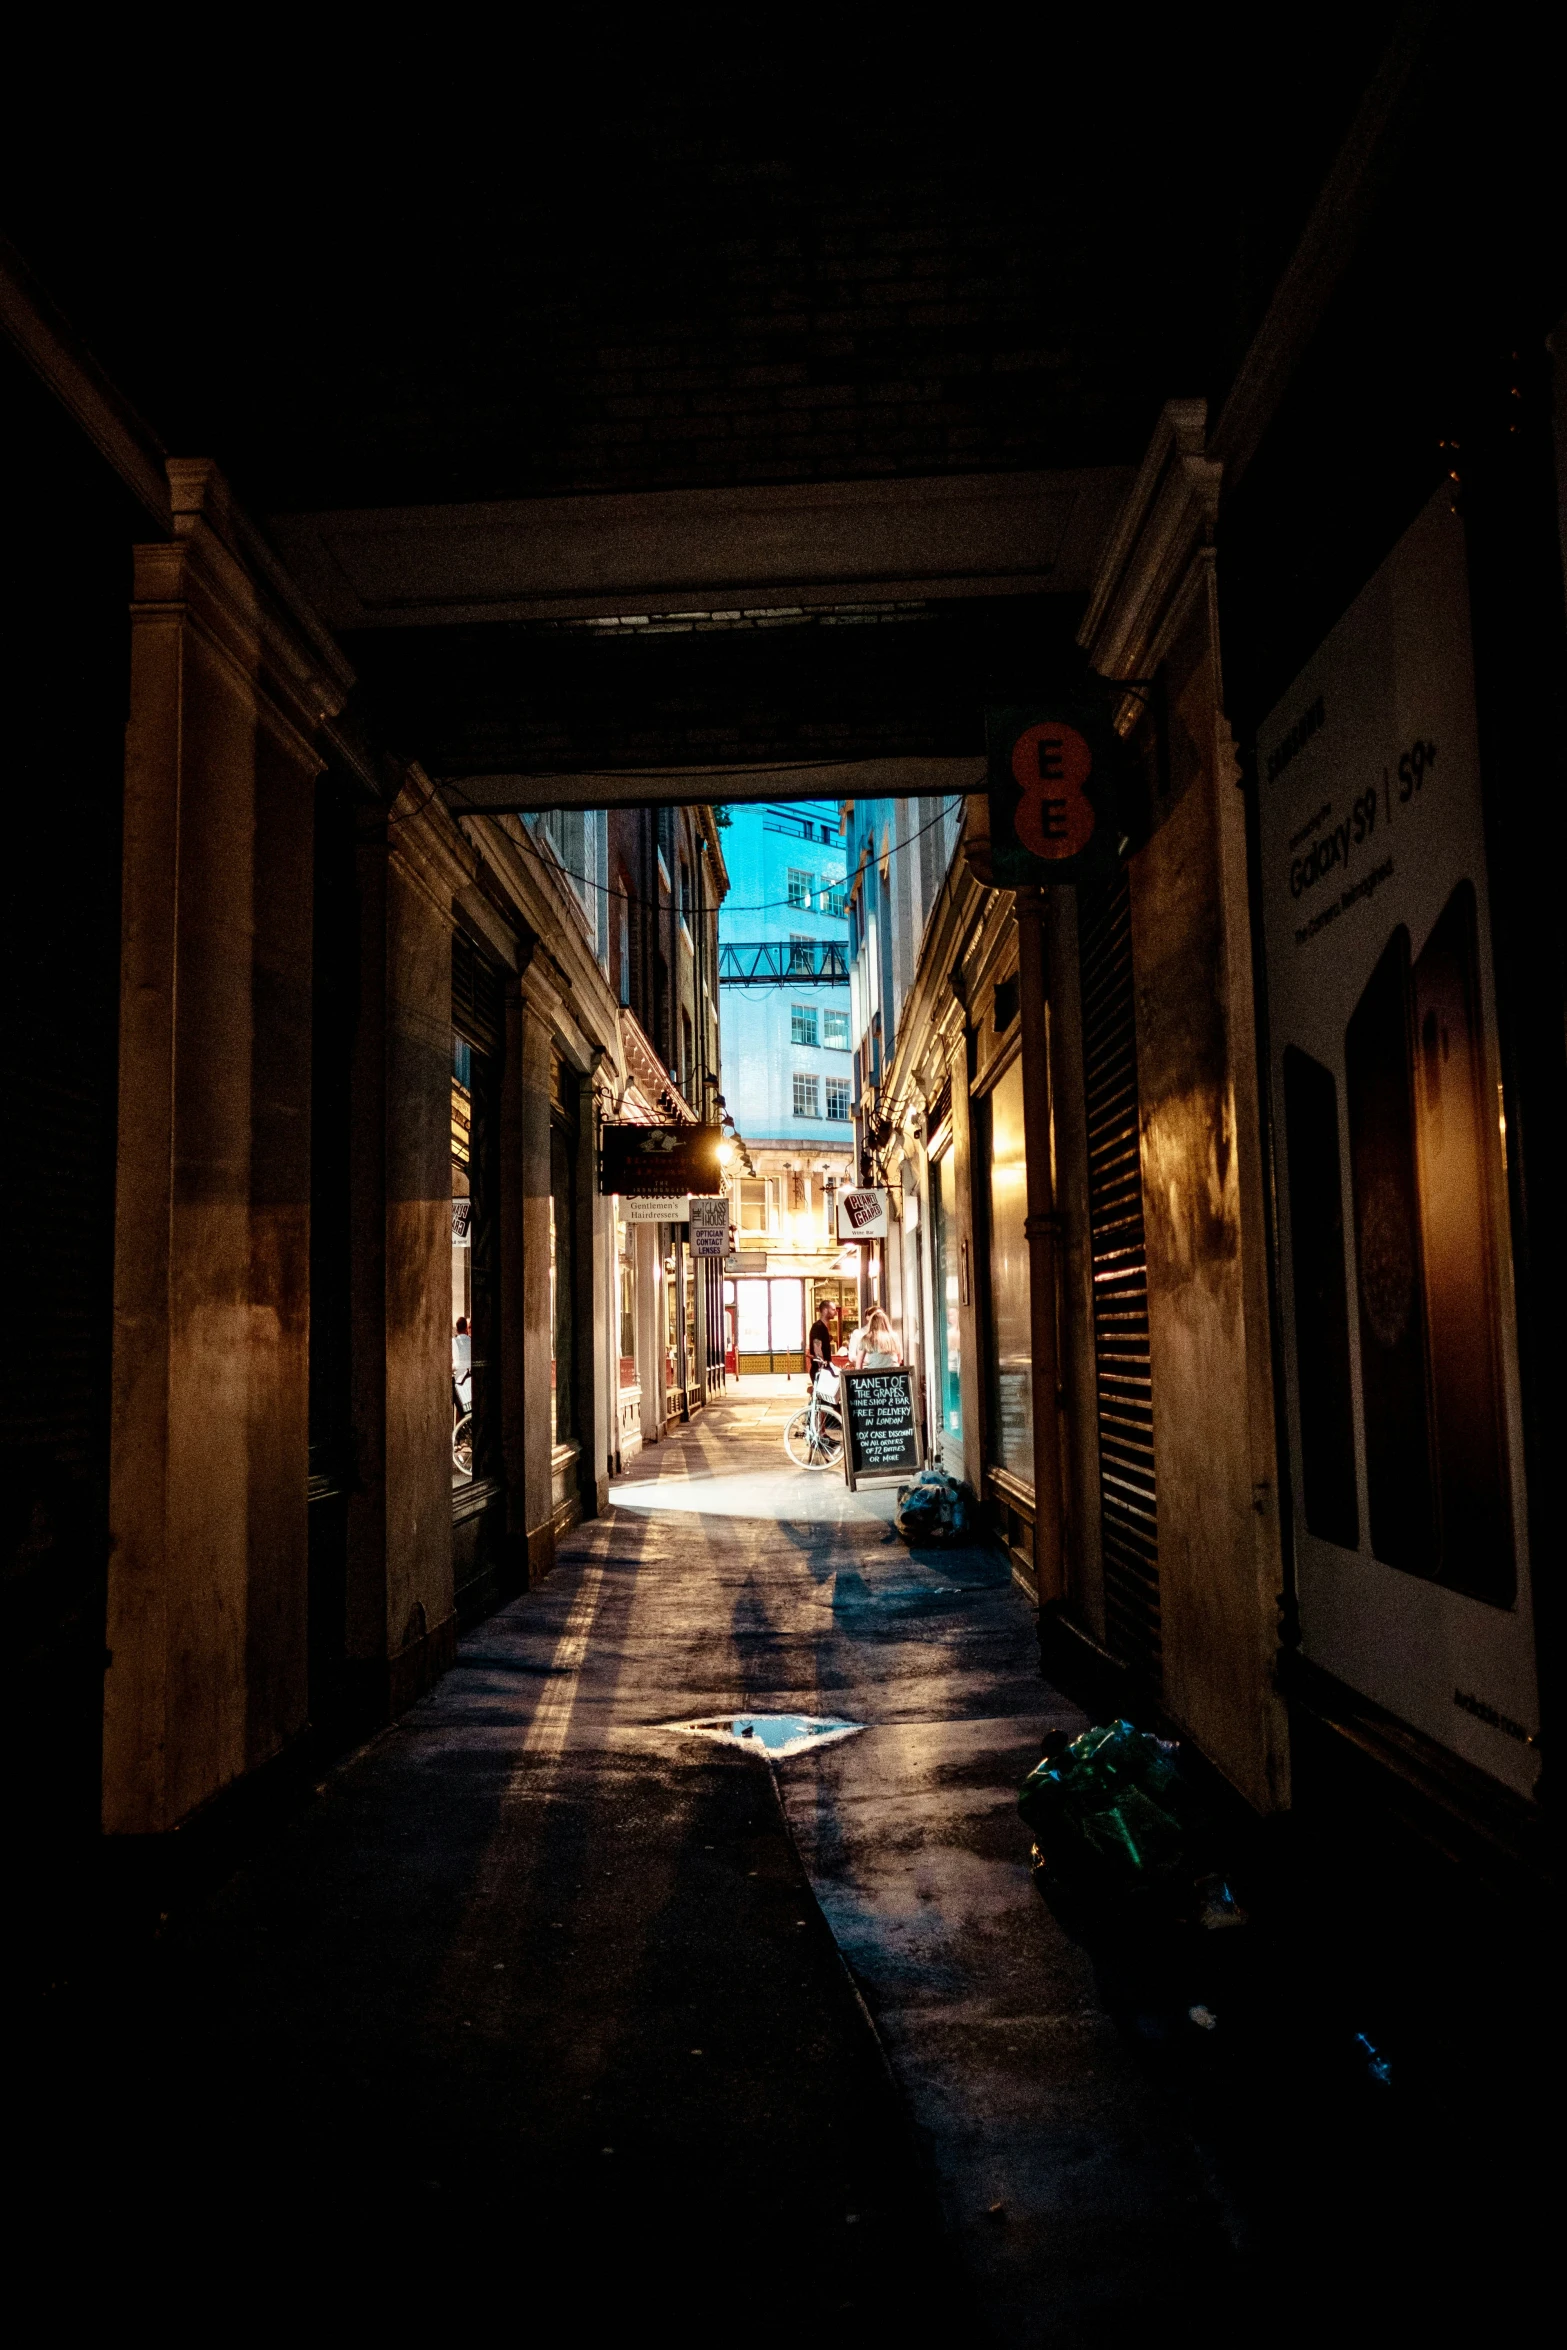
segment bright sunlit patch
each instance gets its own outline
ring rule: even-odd
[[[856,1735],[865,1725],[834,1718],[809,1717],[796,1714],[747,1714],[703,1718],[666,1725],[671,1731],[741,1747],[773,1761]]]

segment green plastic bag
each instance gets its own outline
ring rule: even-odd
[[[1187,1839],[1182,1817],[1182,1789],[1174,1746],[1122,1720],[1085,1731],[1061,1753],[1048,1756],[1031,1772],[1019,1795],[1019,1810],[1047,1863],[1125,1891],[1162,1880],[1182,1864]]]

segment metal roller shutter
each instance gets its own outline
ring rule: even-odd
[[[1079,937],[1087,1110],[1090,1223],[1107,1644],[1154,1689],[1161,1676],[1161,1632],[1146,1259],[1141,1192],[1139,1124],[1129,890],[1124,868],[1109,887],[1085,889],[1079,899]]]

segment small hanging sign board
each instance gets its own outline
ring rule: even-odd
[[[689,1210],[689,1195],[649,1196],[620,1195],[618,1206],[619,1220],[624,1223],[661,1223],[682,1224],[686,1222]]]
[[[845,1482],[851,1491],[863,1483],[907,1480],[923,1467],[923,1447],[916,1409],[912,1371],[907,1366],[886,1369],[844,1370],[840,1375],[841,1407],[845,1436],[843,1454]]]
[[[841,1190],[837,1196],[837,1234],[840,1241],[868,1241],[888,1238],[890,1229],[889,1222],[888,1192],[884,1189],[859,1187]]]
[[[728,1252],[730,1235],[730,1203],[727,1195],[705,1196],[693,1194],[689,1200],[689,1219],[690,1239],[693,1255],[698,1258],[725,1257]]]
[[[1113,868],[1118,858],[1114,740],[1101,710],[1033,705],[987,709],[986,716],[989,779],[989,863],[996,885],[1071,885],[1090,873]]]

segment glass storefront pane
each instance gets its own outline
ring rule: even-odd
[[[768,1283],[763,1279],[742,1279],[735,1284],[737,1304],[738,1350],[742,1354],[768,1353],[770,1349]]]
[[[803,1282],[798,1278],[784,1278],[770,1280],[772,1312],[772,1350],[776,1353],[799,1350],[803,1355],[804,1337],[803,1310]]]
[[[471,1051],[467,1041],[454,1033],[451,1092],[451,1168],[452,1182],[451,1281],[451,1345],[452,1477],[454,1486],[471,1484],[473,1475],[472,1412],[472,1242],[471,1145],[472,1134]]]
[[[617,1222],[620,1342],[619,1347],[619,1384],[622,1388],[635,1387],[637,1383],[635,1320],[635,1268],[632,1242],[626,1225]]]
[[[960,1370],[961,1350],[959,1307],[959,1278],[955,1238],[951,1230],[951,1157],[950,1150],[931,1166],[932,1242],[936,1364],[943,1436],[955,1443],[961,1443],[962,1425]]]
[[[1025,1230],[1026,1192],[1022,1062],[1016,1059],[989,1096],[990,1160],[990,1235],[992,1451],[996,1464],[1032,1486],[1034,1475],[1031,1357],[1030,1268]]]

